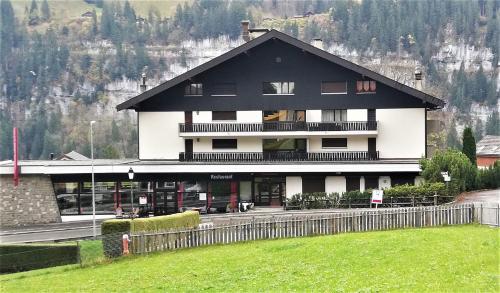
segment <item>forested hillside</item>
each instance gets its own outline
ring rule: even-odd
[[[148,76],[148,87],[154,86],[241,44],[240,21],[248,18],[254,26],[279,29],[307,42],[320,36],[325,42],[325,49],[342,57],[361,64],[397,80],[412,85],[412,74],[416,66],[423,68],[425,79],[424,90],[448,101],[447,109],[440,116],[448,127],[435,138],[438,146],[456,146],[463,126],[472,125],[478,138],[485,134],[498,134],[500,0],[451,1],[431,0],[419,1],[323,0],[279,1],[275,0],[229,1],[196,0],[192,1],[124,1],[82,0],[64,1],[38,0],[1,0],[0,4],[1,14],[0,90],[0,160],[12,158],[12,126],[20,127],[21,159],[47,159],[50,153],[57,155],[74,150],[89,155],[89,120],[96,120],[96,158],[136,157],[137,142],[136,117],[134,112],[116,112],[115,105],[139,93],[138,81],[143,72]]]

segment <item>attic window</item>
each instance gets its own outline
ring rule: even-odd
[[[365,80],[361,81],[357,81],[356,86],[356,93],[358,94],[371,93],[375,93],[376,91],[376,81],[370,80]]]
[[[335,94],[347,94],[347,82],[344,81],[342,82],[325,81],[321,83],[321,93],[322,95]]]
[[[203,85],[200,83],[190,83],[192,84],[188,84],[185,88],[185,92],[184,95],[187,96],[202,96],[203,94]]]
[[[293,95],[294,93],[294,82],[290,81],[288,82],[263,82],[263,94],[266,95]]]

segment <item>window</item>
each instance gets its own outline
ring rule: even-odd
[[[236,111],[212,111],[212,120],[237,120],[237,118]]]
[[[212,87],[212,91],[211,95],[214,96],[236,96],[236,84],[234,83],[220,83],[218,84],[214,84]]]
[[[347,138],[322,138],[322,148],[347,148]]]
[[[370,80],[366,80],[362,81],[357,81],[356,86],[356,92],[357,94],[370,93],[375,93],[376,91],[376,81]]]
[[[285,151],[296,151],[305,152],[307,149],[307,143],[306,139],[299,139],[285,138],[283,139],[263,139],[263,148],[264,152]]]
[[[343,81],[344,82],[338,82],[326,81],[321,83],[321,94],[347,94],[347,82]]]
[[[325,192],[325,177],[303,177],[302,180],[302,192],[304,193]]]
[[[264,82],[263,85],[263,94],[266,95],[293,95],[294,93],[294,82]]]
[[[237,149],[237,139],[213,139],[212,142],[212,149]]]
[[[202,96],[203,94],[203,87],[201,83],[190,83],[192,84],[188,84],[185,88],[185,96]]]
[[[334,122],[347,121],[347,110],[345,109],[336,109],[334,110],[322,110],[322,122]]]
[[[290,122],[294,121],[296,122],[301,121],[305,121],[306,112],[303,110],[275,110],[271,111],[263,111],[263,121],[266,122],[288,121]]]

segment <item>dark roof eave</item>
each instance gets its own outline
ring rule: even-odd
[[[180,75],[134,97],[120,104],[116,107],[118,111],[126,109],[133,109],[137,111],[139,109],[138,104],[145,100],[203,72],[226,61],[272,38],[277,38],[310,53],[363,75],[420,99],[425,103],[429,104],[429,109],[438,109],[444,107],[445,103],[444,101],[435,97],[386,77],[380,74],[313,46],[273,29],[269,32],[223,54]]]

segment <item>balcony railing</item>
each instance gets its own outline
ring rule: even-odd
[[[293,122],[281,121],[279,122],[249,123],[199,123],[185,124],[183,123],[179,125],[179,130],[181,133],[202,132],[261,132],[274,131],[278,132],[285,131],[370,131],[377,130],[377,121],[353,121],[331,122]]]
[[[379,152],[348,151],[340,152],[305,152],[283,151],[281,152],[203,152],[189,153],[181,152],[179,155],[179,161],[192,162],[253,162],[276,161],[342,161],[362,161],[379,160]]]

